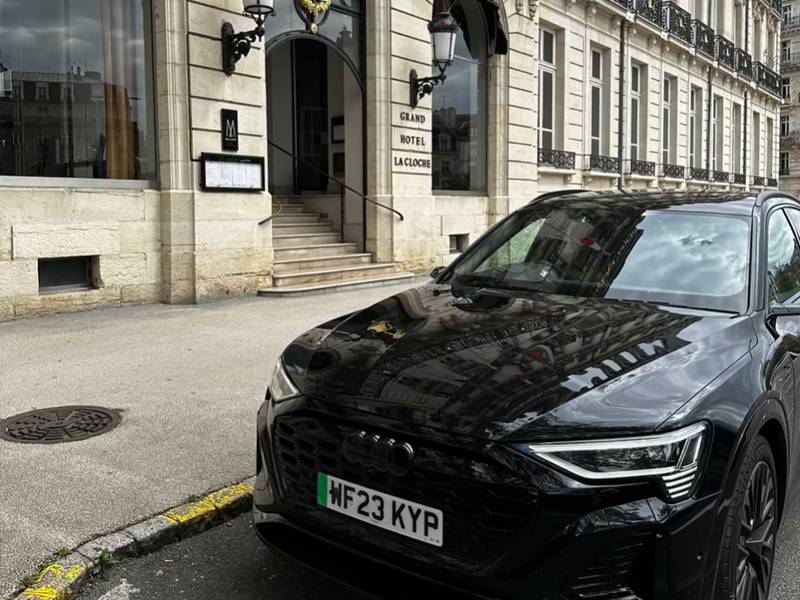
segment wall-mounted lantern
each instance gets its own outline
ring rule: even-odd
[[[418,77],[416,70],[412,70],[410,74],[411,98],[410,104],[414,109],[424,97],[432,93],[434,88],[437,84],[442,83],[446,80],[445,72],[452,63],[455,56],[455,47],[459,25],[446,8],[442,7],[428,26],[431,36],[433,55],[433,63],[439,70],[439,75],[423,78]]]
[[[247,56],[252,48],[252,44],[263,39],[265,32],[264,24],[267,18],[275,14],[274,5],[274,0],[243,0],[244,13],[252,18],[256,24],[256,28],[251,31],[236,33],[232,24],[227,22],[222,25],[222,51],[223,71],[228,75],[235,73],[236,65],[242,58]]]

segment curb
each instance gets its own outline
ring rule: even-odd
[[[74,549],[66,556],[44,566],[29,582],[27,587],[9,600],[65,600],[77,592],[93,576],[104,571],[115,559],[145,555],[174,541],[188,538],[246,512],[251,507],[254,490],[252,477],[246,481],[216,490],[198,500],[180,505],[148,519],[113,533],[98,537]]]

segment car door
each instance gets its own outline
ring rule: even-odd
[[[770,213],[767,231],[767,285],[768,301],[770,306],[800,306],[800,243],[798,236],[800,229],[800,211],[790,208],[780,208]],[[769,325],[775,338],[773,357],[775,361],[772,382],[773,388],[779,392],[785,405],[789,423],[793,423],[793,431],[790,435],[792,448],[793,463],[797,465],[797,460],[800,456],[800,443],[797,443],[797,435],[800,430],[800,412],[797,408],[800,379],[796,374],[800,372],[800,316],[779,316],[770,318]]]

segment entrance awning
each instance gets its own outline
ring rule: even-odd
[[[450,11],[461,27],[468,45],[470,45],[470,36],[463,10],[460,5],[464,2],[477,2],[483,11],[487,28],[488,56],[508,54],[508,27],[504,9],[501,5],[503,0],[434,0],[433,7],[433,16],[434,20],[442,11]]]

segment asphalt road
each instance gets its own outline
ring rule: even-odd
[[[230,600],[357,600],[346,589],[300,566],[288,563],[271,554],[256,537],[248,514],[227,524],[166,548],[146,557],[124,561],[111,569],[105,578],[93,583],[78,597],[82,600]],[[800,596],[800,524],[800,503],[792,509],[783,526],[776,563],[776,575],[770,600],[796,600]]]

